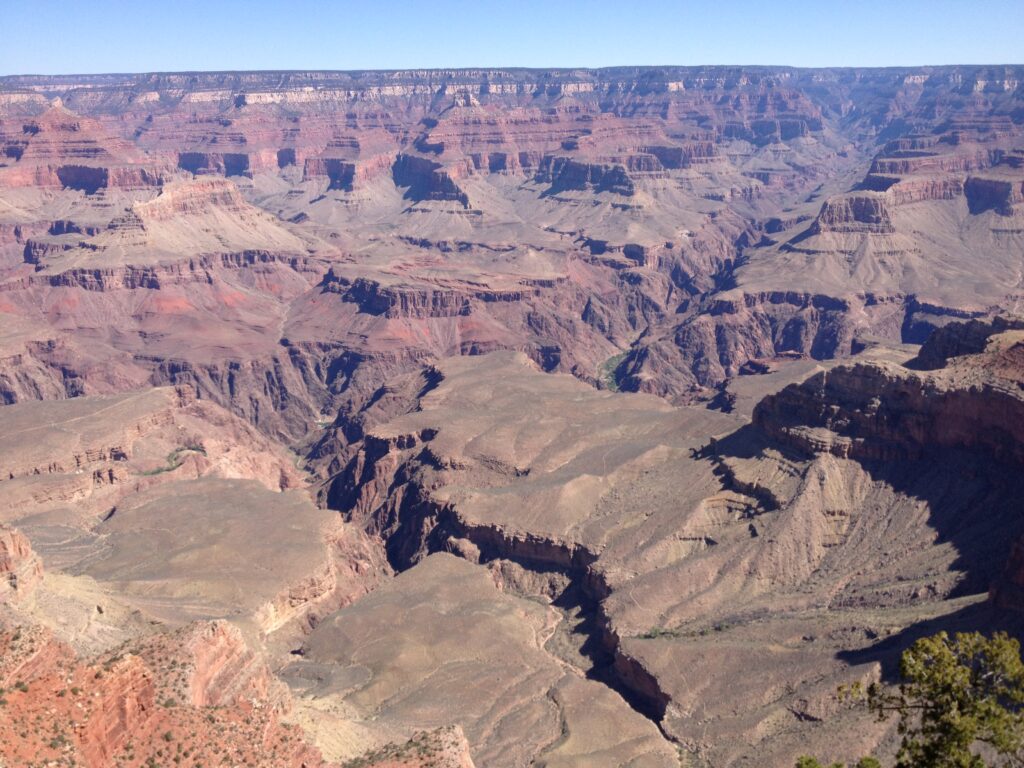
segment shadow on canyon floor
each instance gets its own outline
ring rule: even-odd
[[[888,683],[897,684],[900,679],[899,666],[902,653],[917,640],[944,631],[950,634],[961,632],[979,632],[987,636],[1001,630],[1019,639],[1024,638],[1024,616],[1014,611],[999,608],[988,602],[979,602],[941,616],[914,624],[865,648],[837,653],[836,657],[852,666],[875,662],[881,665],[883,679]]]
[[[918,457],[901,460],[860,460],[856,462],[876,484],[888,487],[894,498],[905,497],[908,514],[914,505],[924,503],[928,512],[928,525],[936,535],[931,546],[952,545],[956,557],[943,565],[947,573],[958,573],[955,586],[937,599],[946,600],[984,595],[1004,576],[1014,543],[1024,536],[1024,477],[1017,467],[966,449],[946,449],[925,449]],[[980,631],[986,634],[1002,630],[1024,639],[1024,616],[986,601],[950,610],[948,614],[920,621],[864,649],[838,652],[837,657],[852,665],[880,661],[886,680],[897,681],[900,654],[916,640],[943,630],[950,632]],[[789,461],[808,462],[814,457],[774,443],[751,424],[695,452],[695,457],[719,462],[719,473],[725,482],[735,482],[727,465],[727,459],[749,460],[764,456],[768,447],[779,452]],[[926,554],[916,567],[939,568],[942,558],[929,562]],[[769,489],[753,488],[766,498],[761,503],[770,503],[774,498]],[[863,509],[860,514],[884,511]],[[908,579],[922,574],[907,572]],[[892,521],[880,518],[879,526]],[[898,515],[902,510],[896,507],[891,514]]]

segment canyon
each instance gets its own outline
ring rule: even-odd
[[[838,685],[894,680],[899,653],[916,638],[943,628],[1024,631],[1024,487],[1024,67],[955,66],[879,69],[736,67],[197,73],[0,77],[0,688],[0,758],[11,765],[262,765],[406,768],[791,765],[803,753],[843,761],[896,751],[896,728],[836,699]]]

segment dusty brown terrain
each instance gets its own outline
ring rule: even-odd
[[[581,674],[610,681],[637,709],[656,719],[669,737],[715,764],[737,762],[743,754],[784,764],[815,745],[847,757],[870,749],[875,738],[866,716],[842,730],[861,736],[843,744],[831,727],[854,715],[840,711],[833,695],[838,684],[879,674],[870,647],[940,614],[988,610],[975,605],[1008,561],[1007,537],[1021,531],[1018,478],[1021,396],[1020,344],[1005,335],[994,337],[1006,350],[963,359],[941,371],[918,373],[883,359],[819,373],[760,402],[752,422],[702,409],[672,409],[656,398],[595,392],[572,378],[543,376],[523,357],[505,354],[445,361],[439,386],[421,400],[417,411],[374,429],[333,488],[330,503],[385,537],[391,562],[416,574],[424,551],[448,550],[491,567],[505,589],[561,607],[569,631],[581,646],[572,660]],[[557,656],[561,651],[557,629],[545,647]],[[317,639],[330,622],[313,632],[310,649],[317,658]],[[369,598],[339,614],[374,606]]]
[[[171,74],[0,78],[0,761],[13,765],[344,765],[368,767],[789,765],[803,752],[841,761],[894,749],[895,732],[835,700],[838,684],[893,677],[893,662],[914,637],[942,628],[1020,629],[1024,576],[1021,463],[1024,459],[1024,70],[1018,67],[821,70],[672,67],[652,69]]]

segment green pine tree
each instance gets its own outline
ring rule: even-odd
[[[921,639],[903,653],[900,668],[902,681],[896,690],[874,683],[865,692],[856,684],[841,693],[841,697],[863,701],[882,721],[895,714],[899,717],[898,729],[902,739],[895,766],[899,768],[991,768],[1024,765],[1024,663],[1021,659],[1019,642],[1002,632],[989,639],[979,633],[958,634],[951,639],[946,632]],[[797,768],[826,768],[814,758],[802,757],[797,762]],[[856,768],[880,768],[879,762],[873,758],[862,758]],[[827,768],[844,768],[836,763]]]

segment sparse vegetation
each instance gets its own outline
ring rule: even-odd
[[[629,352],[622,352],[607,359],[601,366],[598,377],[605,389],[615,392],[619,391],[620,387],[617,375],[617,370],[619,366],[626,357]]]
[[[364,768],[378,762],[391,760],[397,761],[415,756],[425,765],[434,765],[444,751],[441,732],[420,732],[404,743],[393,743],[344,763],[342,768]]]
[[[205,456],[207,455],[204,446],[197,444],[191,444],[175,449],[166,456],[165,465],[139,473],[143,476],[154,476],[168,472],[171,472],[179,468],[189,454],[196,453]]]
[[[653,627],[636,637],[640,639],[677,638],[688,638],[705,637],[714,632],[725,632],[736,625],[728,621],[717,622],[712,625],[684,631],[677,629],[670,629],[659,627]]]
[[[845,768],[842,763],[838,762],[825,766],[814,758],[805,756],[798,759],[796,764],[796,768]],[[860,758],[853,768],[881,768],[880,762],[876,759],[872,757]]]
[[[641,639],[654,639],[666,637],[679,637],[679,632],[658,627],[653,627],[638,636]]]
[[[882,721],[895,714],[899,717],[898,729],[902,737],[895,768],[987,768],[991,766],[1018,766],[1024,764],[1024,662],[1020,659],[1020,642],[1001,632],[988,639],[980,633],[957,634],[951,638],[945,631],[934,636],[921,639],[903,653],[900,666],[901,684],[895,689],[874,683],[865,690],[858,683],[840,690],[840,698],[866,705]],[[797,768],[823,768],[815,758],[803,757],[797,763]],[[858,768],[880,768],[880,763],[873,758],[864,758],[856,764]],[[828,768],[842,768],[841,764],[835,763]]]

